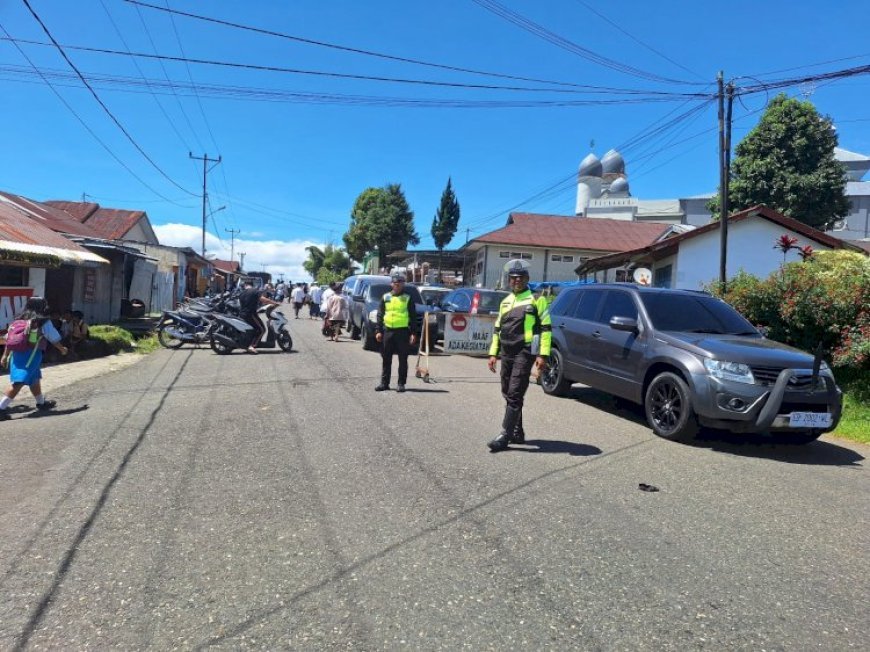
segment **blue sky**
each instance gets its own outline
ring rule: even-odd
[[[863,1],[847,0],[827,3],[732,0],[722,12],[721,4],[695,1],[595,3],[590,0],[499,0],[504,6],[591,52],[673,82],[615,71],[558,47],[509,22],[472,0],[443,0],[433,3],[381,0],[210,1],[148,0],[153,4],[300,37],[434,63],[538,79],[665,93],[664,101],[647,101],[652,95],[588,94],[448,87],[260,71],[83,52],[65,46],[81,46],[189,58],[355,75],[468,84],[555,89],[553,85],[495,78],[391,61],[229,28],[116,0],[29,0],[32,7],[118,120],[172,183],[139,154],[72,72],[55,48],[32,44],[19,45],[94,133],[149,187],[124,170],[71,114],[10,41],[0,41],[4,157],[0,157],[0,188],[37,199],[80,199],[83,193],[105,206],[147,210],[163,242],[199,246],[201,165],[188,160],[188,151],[224,159],[209,175],[210,208],[228,207],[209,218],[208,251],[228,258],[231,229],[238,229],[234,252],[245,251],[248,270],[264,269],[300,280],[306,244],[341,243],[355,198],[367,187],[400,182],[414,211],[422,248],[432,247],[430,224],[449,176],[462,206],[460,229],[450,246],[503,225],[507,210],[568,177],[593,146],[597,154],[627,143],[657,120],[701,107],[658,137],[641,140],[624,152],[633,196],[645,199],[687,196],[713,190],[717,186],[715,106],[679,94],[710,92],[718,69],[745,84],[870,64]],[[858,77],[786,90],[793,95],[805,94],[836,123],[842,148],[870,153],[870,112],[866,109],[870,76]],[[0,24],[14,39],[48,40],[22,0],[1,0]],[[522,210],[568,215],[574,211],[574,186],[565,184],[521,206]],[[766,96],[759,92],[735,104],[735,142],[755,123]],[[579,106],[514,106],[518,103],[587,100],[591,97],[617,103]],[[341,96],[335,104],[311,103],[327,95]],[[271,90],[269,102],[251,89]],[[175,83],[175,95],[165,84],[167,77]]]

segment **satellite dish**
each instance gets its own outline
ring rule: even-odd
[[[652,273],[650,269],[646,268],[636,268],[633,273],[633,279],[637,284],[645,286],[650,286],[652,283]]]

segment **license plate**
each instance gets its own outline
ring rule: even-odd
[[[826,428],[831,426],[832,422],[832,415],[828,413],[802,412],[791,412],[789,420],[789,426],[795,428]]]

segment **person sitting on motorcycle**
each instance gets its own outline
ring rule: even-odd
[[[247,349],[248,352],[254,354],[258,353],[256,347],[266,333],[266,327],[257,314],[257,310],[261,304],[278,306],[280,303],[262,295],[262,293],[254,287],[252,281],[246,280],[244,284],[244,289],[239,296],[240,312],[240,318],[255,329],[250,343]]]

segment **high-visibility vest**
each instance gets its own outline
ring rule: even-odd
[[[511,293],[500,304],[499,313],[495,323],[494,332],[489,355],[498,356],[500,348],[500,334],[502,317],[514,309],[533,306],[534,310],[525,313],[523,322],[524,338],[525,345],[531,345],[535,336],[540,335],[540,347],[536,354],[545,357],[549,356],[551,351],[552,331],[552,324],[546,299],[542,297],[535,299],[530,290],[526,290],[518,294]]]
[[[385,311],[383,321],[384,327],[389,329],[408,328],[410,319],[409,315],[408,304],[411,298],[408,294],[404,293],[395,296],[392,292],[384,295]]]

